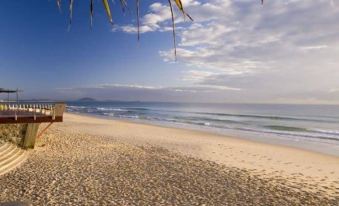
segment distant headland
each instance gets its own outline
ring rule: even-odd
[[[81,98],[76,101],[89,102],[96,101],[96,99],[88,97],[83,97],[85,98]]]

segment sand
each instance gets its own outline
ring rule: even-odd
[[[28,159],[20,168],[0,177],[0,201],[24,201],[39,205],[52,205],[66,203],[70,205],[230,205],[339,205],[339,158],[335,157],[288,147],[259,143],[242,139],[195,131],[162,127],[122,121],[108,120],[65,113],[65,123],[53,125],[43,138],[39,140],[37,146]]]

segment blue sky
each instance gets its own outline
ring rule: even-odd
[[[2,87],[17,88],[22,88],[29,93],[42,89],[53,93],[55,88],[88,86],[106,83],[164,85],[164,78],[157,78],[165,75],[174,84],[176,80],[176,73],[180,72],[177,66],[173,67],[169,64],[165,64],[157,52],[161,49],[168,49],[172,47],[171,34],[166,33],[143,35],[139,44],[135,34],[127,34],[120,32],[112,32],[111,27],[107,20],[100,1],[96,2],[94,22],[94,27],[92,31],[89,30],[88,6],[87,1],[75,1],[73,23],[71,31],[68,31],[68,8],[64,5],[62,14],[59,14],[55,1],[42,0],[36,1],[9,1],[3,1],[0,10],[0,20],[2,27],[2,31],[0,35],[0,55],[1,83]],[[120,7],[116,4],[114,11],[114,19],[118,24],[128,20],[131,24],[134,17],[133,13],[123,16]],[[147,10],[146,4],[142,10]]]
[[[176,17],[178,44],[178,61],[173,63],[173,51],[169,8],[166,1],[143,1],[142,8],[141,28],[142,34],[140,43],[137,42],[135,22],[134,1],[130,1],[130,9],[124,16],[118,3],[112,5],[115,24],[113,28],[109,24],[100,1],[95,1],[94,29],[89,31],[89,0],[75,0],[72,29],[68,32],[68,1],[64,1],[61,15],[54,0],[17,1],[3,0],[0,9],[0,87],[24,89],[23,98],[75,99],[88,96],[100,99],[154,101],[238,102],[291,103],[339,103],[339,49],[339,26],[337,22],[339,18],[339,4],[331,0],[296,0],[266,1],[264,6],[254,0],[184,0],[184,7],[196,21],[188,23],[176,10]]]

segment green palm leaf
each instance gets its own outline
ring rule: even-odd
[[[90,23],[91,29],[93,27],[93,23],[94,11],[94,4],[93,0],[90,0]]]
[[[171,0],[168,0],[169,5],[171,13],[172,25],[172,31],[173,41],[174,49],[175,61],[177,56],[176,42],[176,38],[175,25],[174,16],[173,9],[172,5]]]
[[[188,17],[191,21],[193,21],[192,17],[185,12],[183,6],[182,2],[180,1],[182,0],[175,0],[175,2],[178,8],[183,14],[183,15]]]
[[[106,0],[102,0],[106,13],[109,19],[109,21],[112,25],[113,23],[113,21],[111,12],[109,4],[110,3]]]

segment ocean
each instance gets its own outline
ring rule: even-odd
[[[94,101],[86,102],[75,101],[71,102],[67,102],[67,112],[93,115],[107,118],[127,120],[164,126],[194,129],[232,136],[237,138],[241,138],[270,143],[291,146],[324,153],[339,156],[339,105],[300,105],[266,104],[210,104],[188,103],[125,102],[108,102]]]

